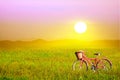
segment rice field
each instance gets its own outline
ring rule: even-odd
[[[29,48],[19,49],[21,48],[18,48],[14,49],[8,49],[10,50],[4,49],[0,49],[0,80],[120,80],[120,53],[119,49],[115,48],[103,48],[99,49],[87,48],[50,48],[42,49],[36,48],[38,49]],[[96,52],[100,52],[101,54],[101,56],[106,57],[112,61],[113,65],[113,66],[112,70],[105,72],[93,72],[93,71],[89,69],[89,70],[85,72],[81,72],[73,71],[72,69],[72,65],[73,63],[76,59],[74,52],[80,49],[81,49],[85,51],[86,52],[85,54],[89,57],[95,57],[93,54]]]

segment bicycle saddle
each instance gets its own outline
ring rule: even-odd
[[[99,53],[95,53],[93,54],[99,56],[101,54]]]

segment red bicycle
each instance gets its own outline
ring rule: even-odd
[[[112,63],[109,59],[105,58],[101,58],[97,57],[101,54],[100,53],[96,53],[93,55],[96,55],[96,58],[89,58],[84,55],[81,51],[77,51],[79,52],[75,52],[75,54],[77,58],[77,59],[73,64],[72,69],[75,70],[80,71],[78,70],[87,71],[89,68],[90,66],[91,70],[95,70],[93,71],[100,70],[105,70],[106,71],[111,69],[112,67]]]

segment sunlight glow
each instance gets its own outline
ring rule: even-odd
[[[79,22],[75,24],[74,28],[77,33],[82,33],[86,32],[87,28],[87,27],[86,23],[82,22]]]

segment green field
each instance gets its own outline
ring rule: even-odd
[[[17,48],[19,49],[10,49],[8,50],[4,49],[0,49],[0,80],[120,80],[120,51],[116,48],[109,49],[107,48],[96,49],[90,48],[58,48],[38,49],[29,48],[21,49]],[[112,61],[113,65],[113,66],[112,70],[105,72],[106,71],[100,72],[93,72],[93,71],[89,69],[89,71],[85,72],[81,72],[73,71],[72,69],[72,65],[74,61],[76,58],[74,54],[75,51],[79,50],[80,49],[81,49],[85,51],[87,56],[90,57],[94,57],[93,53],[98,52],[102,53],[101,54],[101,56],[106,57]]]

